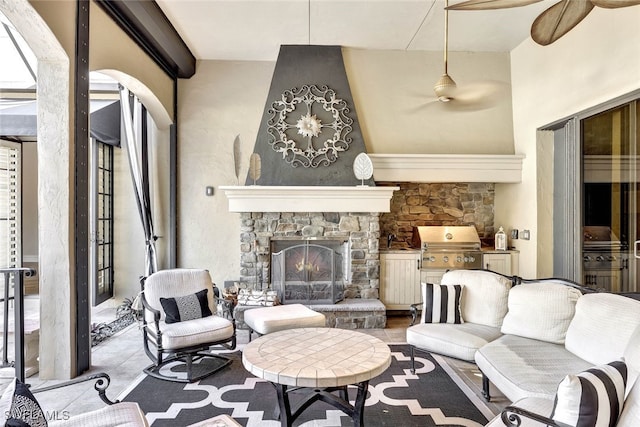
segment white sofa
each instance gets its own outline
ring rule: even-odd
[[[605,364],[624,357],[629,370],[626,394],[632,400],[624,406],[626,419],[637,421],[636,426],[640,425],[637,399],[640,394],[637,386],[631,391],[640,370],[640,302],[623,296],[605,293],[582,293],[589,291],[570,282],[556,279],[524,280],[517,278],[512,281],[501,275],[487,271],[456,270],[445,273],[441,285],[464,285],[459,308],[464,324],[424,323],[424,313],[421,321],[407,328],[407,342],[414,348],[475,362],[483,373],[485,394],[488,400],[490,382],[510,400],[518,405],[525,405],[548,417],[560,382],[569,374],[576,374],[597,365]],[[497,418],[490,426],[510,425]]]
[[[553,400],[559,382],[568,374],[578,373],[597,365],[602,365],[627,356],[627,352],[632,350],[630,346],[640,344],[630,342],[632,334],[640,325],[640,301],[613,294],[601,293],[593,293],[580,296],[575,305],[575,314],[570,318],[565,327],[556,328],[557,334],[556,339],[544,339],[542,332],[553,327],[552,322],[536,324],[530,320],[526,325],[527,318],[523,319],[523,328],[504,335],[479,349],[475,355],[475,362],[483,373],[509,400],[514,401],[527,397],[539,397]],[[538,309],[541,301],[531,300],[531,313]],[[556,303],[561,298],[553,298]],[[508,319],[508,315],[505,319],[505,326]]]
[[[539,427],[547,424],[552,425],[550,418],[554,408],[555,396],[553,397],[524,397],[514,402],[485,426],[488,427],[501,427],[506,426],[513,427],[517,426],[524,427]],[[628,370],[627,385],[622,410],[615,427],[640,427],[640,383],[638,379],[640,371],[640,327],[636,327],[624,351],[624,357]]]

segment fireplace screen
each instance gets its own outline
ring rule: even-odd
[[[282,303],[332,304],[343,299],[345,275],[344,260],[344,254],[346,250],[346,243],[341,241],[306,241],[274,241],[272,253],[272,288],[277,291]]]

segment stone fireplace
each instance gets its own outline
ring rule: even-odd
[[[280,288],[279,276],[282,272],[282,260],[276,256],[278,265],[272,265],[272,257],[284,248],[298,246],[304,251],[309,242],[322,242],[326,245],[339,248],[341,253],[338,261],[338,280],[342,295],[339,299],[361,298],[370,299],[379,299],[379,257],[378,244],[380,236],[379,221],[379,213],[330,212],[245,212],[241,214],[241,262],[240,281],[256,289]],[[326,278],[315,280],[311,277],[312,281],[326,284]],[[290,282],[310,282],[299,277]],[[324,297],[320,303],[328,303]],[[278,280],[273,284],[271,278]]]
[[[229,203],[229,211],[240,213],[240,280],[250,289],[273,289],[272,279],[272,257],[274,243],[281,241],[298,243],[319,241],[330,242],[341,242],[342,251],[342,300],[335,304],[328,301],[306,304],[325,315],[328,326],[352,329],[359,328],[384,328],[386,321],[386,308],[379,298],[379,257],[380,213],[389,212],[392,195],[399,187],[315,186],[222,186]],[[239,328],[243,325],[243,311],[236,310],[236,322]]]

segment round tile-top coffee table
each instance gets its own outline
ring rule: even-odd
[[[379,375],[387,369],[391,362],[391,353],[389,347],[379,339],[357,331],[329,328],[301,328],[281,331],[265,335],[249,343],[244,349],[242,358],[244,367],[255,376],[272,382],[277,389],[281,426],[291,426],[294,420],[317,399],[330,404],[351,416],[355,426],[361,426],[363,422],[363,413],[369,380]],[[292,411],[287,394],[294,389],[309,388],[312,393]],[[346,386],[354,384],[358,390],[354,406],[349,403]],[[339,391],[339,396],[333,395],[333,391]]]

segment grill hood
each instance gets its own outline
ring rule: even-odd
[[[412,245],[423,250],[480,250],[481,244],[478,233],[474,226],[419,226],[413,227]]]

